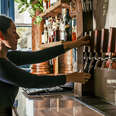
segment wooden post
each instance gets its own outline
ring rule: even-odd
[[[83,34],[83,16],[82,5],[81,0],[76,0],[76,12],[77,26],[77,38],[81,35]],[[78,71],[83,71],[83,51],[82,53],[83,48],[81,47],[77,49],[77,67]],[[82,96],[82,84],[75,82],[74,85],[74,96],[80,96],[78,97]]]
[[[42,32],[44,27],[43,28],[44,24],[44,20],[39,24],[34,24],[35,18],[33,18],[32,21],[32,49],[33,51],[40,50],[41,41],[42,39],[41,40],[42,36]],[[48,60],[47,62],[39,63],[41,64],[36,64],[32,65],[32,71],[31,69],[32,73],[41,74],[49,74],[50,72]],[[38,10],[36,13],[36,16],[38,16],[40,12]]]

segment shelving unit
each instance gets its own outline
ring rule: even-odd
[[[43,18],[43,21],[42,21],[40,25],[36,26],[38,25],[32,25],[32,42],[33,50],[38,50],[39,48],[39,50],[54,46],[62,44],[62,41],[55,42],[51,42],[46,44],[42,44],[41,39],[42,41],[42,35],[41,35],[43,30],[43,26],[45,22],[45,20],[44,19],[49,17],[49,16],[54,17],[58,15],[60,13],[62,13],[62,8],[70,8],[70,5],[64,2],[64,0],[58,0],[58,2],[57,2],[52,6],[51,6],[43,12],[41,14],[41,11],[38,15]],[[54,69],[54,74],[59,74],[59,67],[60,67],[60,70],[62,70],[61,67],[65,67],[63,66],[67,67],[64,64],[64,66],[60,64],[59,66],[59,62],[60,59],[60,62],[64,62],[66,63],[68,59],[72,60],[72,55],[72,50],[64,54],[59,57],[54,58],[53,60],[54,66],[53,65]],[[49,68],[49,63],[47,62],[43,62],[45,63],[34,64],[32,67],[32,73],[38,74],[48,74],[50,73],[49,69],[46,68]],[[71,66],[67,68],[65,72],[66,73],[72,69],[72,66]],[[47,72],[45,73],[43,72],[45,71],[47,70]],[[71,60],[71,65],[72,63],[72,62]],[[36,34],[35,32],[36,29]],[[71,59],[70,57],[71,55]],[[34,20],[33,21],[34,23]],[[61,72],[63,73],[62,71]]]
[[[40,49],[43,49],[55,46],[57,45],[61,45],[63,42],[64,41],[60,41],[56,42],[51,42],[46,44],[42,44],[40,45]]]
[[[40,17],[49,17],[49,16],[53,17],[60,13],[61,13],[62,8],[70,8],[70,6],[66,3],[63,2],[63,0],[59,0],[59,1],[49,8],[42,13],[39,14]]]

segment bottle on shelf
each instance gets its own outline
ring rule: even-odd
[[[42,39],[41,43],[44,44],[45,44],[44,32],[42,32]]]
[[[46,24],[44,24],[44,38],[43,39],[44,43],[48,43],[48,32]]]
[[[48,26],[47,24],[48,32],[48,43],[52,42],[53,41],[52,38],[53,40],[52,35],[53,35],[52,28],[52,17],[49,17],[48,20]]]
[[[66,41],[65,34],[65,9],[63,7],[62,9],[60,21],[60,40],[62,41]]]
[[[56,40],[54,41],[60,41],[60,24],[61,14],[57,14],[59,15],[56,17]]]
[[[65,41],[65,26],[63,18],[61,18],[60,29],[60,39],[61,41]]]
[[[51,4],[51,0],[48,0],[48,8],[50,8]]]
[[[49,61],[50,73],[54,73],[53,64],[53,59],[50,59]]]
[[[65,20],[64,18],[65,26],[65,35],[66,41],[72,41],[72,18],[71,18],[69,13],[69,9],[66,9]]]
[[[50,6],[53,6],[57,1],[58,0],[50,0]]]
[[[47,8],[47,6],[46,1],[43,0],[43,13]]]
[[[73,18],[72,21],[72,41],[78,40],[77,39],[77,34],[76,31],[77,33],[76,22],[76,18]]]
[[[43,0],[43,4],[44,12],[47,8],[48,10],[48,2],[49,4],[48,0]]]

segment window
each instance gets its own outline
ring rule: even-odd
[[[19,14],[18,7],[17,3],[15,3],[15,22],[17,30],[18,34],[19,32],[20,39],[18,40],[18,44],[17,49],[22,50],[31,50],[32,46],[32,29],[31,31],[32,27],[32,21],[30,20],[32,20],[28,12],[20,13]]]
[[[0,15],[1,13],[1,0],[0,1]]]
[[[14,0],[0,0],[0,14],[3,14],[10,17],[14,20]]]
[[[32,37],[31,32],[32,34],[31,27],[31,17],[30,17],[28,12],[22,13],[24,14],[19,14],[17,4],[13,1],[15,0],[0,0],[0,14],[3,14],[10,17],[14,20],[15,20],[15,22],[17,29],[18,34],[19,32],[20,38],[18,44],[18,49],[26,50],[31,49],[32,43]]]

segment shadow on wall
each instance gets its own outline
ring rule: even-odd
[[[96,29],[101,29],[105,27],[107,14],[108,10],[109,2],[109,0],[93,0],[93,14],[96,25]]]

